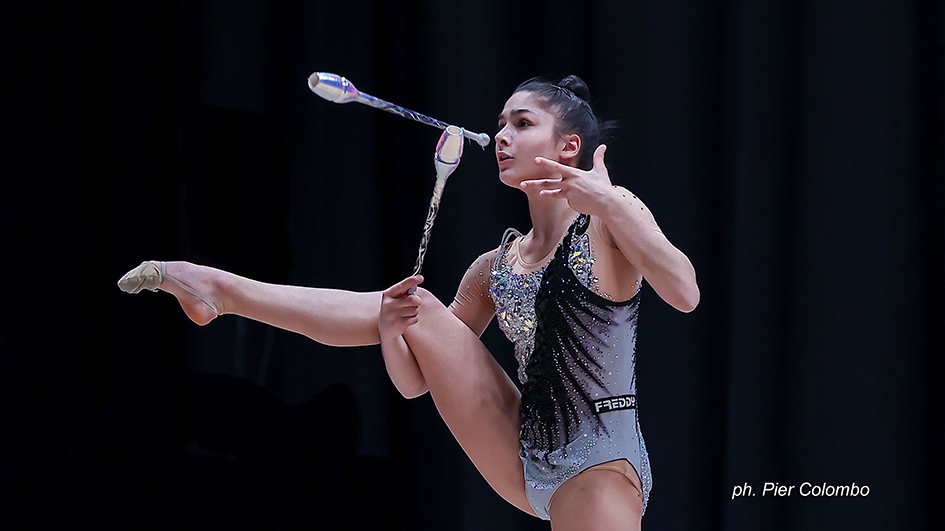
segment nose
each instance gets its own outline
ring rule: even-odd
[[[496,133],[495,137],[495,141],[498,147],[500,145],[506,146],[509,145],[508,124],[506,124]]]

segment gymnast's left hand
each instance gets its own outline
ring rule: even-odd
[[[565,198],[572,209],[579,212],[598,216],[605,207],[608,200],[614,197],[615,191],[610,179],[604,160],[606,145],[600,144],[593,154],[593,169],[586,171],[542,157],[535,157],[535,163],[548,169],[552,174],[552,178],[529,180],[521,182],[522,189],[528,191],[538,190],[540,195]]]

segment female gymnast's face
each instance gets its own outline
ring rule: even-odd
[[[546,178],[548,174],[547,170],[537,165],[534,161],[538,155],[558,162],[560,152],[565,143],[556,133],[555,128],[557,117],[553,112],[544,108],[531,92],[520,91],[513,94],[506,103],[498,121],[498,131],[495,136],[496,146],[496,153],[500,179],[506,185],[519,188],[522,181],[527,180]]]

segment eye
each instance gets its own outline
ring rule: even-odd
[[[522,119],[517,122],[517,127],[522,128],[530,126],[531,124],[528,120],[524,119]]]

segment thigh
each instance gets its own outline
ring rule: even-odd
[[[504,371],[474,333],[430,293],[422,289],[418,291],[422,299],[418,323],[408,328],[404,336],[420,367],[438,411],[460,445],[486,480],[499,495],[523,511],[534,514],[525,496],[523,467],[519,457],[520,393]]]
[[[643,507],[641,491],[624,472],[609,464],[599,466],[591,468],[567,480],[555,493],[550,509],[552,531],[636,531],[640,530]]]

